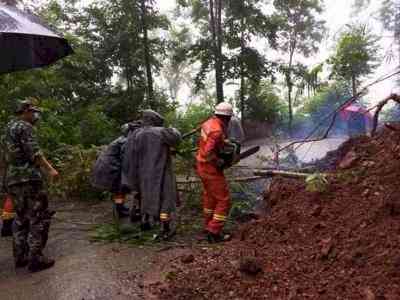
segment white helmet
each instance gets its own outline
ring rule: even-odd
[[[232,105],[226,102],[220,102],[215,108],[215,115],[229,116],[233,116],[233,110]]]

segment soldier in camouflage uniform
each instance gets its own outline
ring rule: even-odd
[[[43,170],[52,178],[58,176],[58,172],[50,164],[43,155],[41,151],[34,133],[34,125],[40,116],[40,110],[28,101],[22,101],[18,106],[16,113],[17,117],[8,124],[5,133],[5,144],[7,169],[6,174],[6,187],[12,199],[16,214],[15,221],[13,225],[13,249],[16,268],[28,266],[28,268],[32,273],[49,268],[54,265],[54,261],[43,256],[42,251],[47,241],[48,230],[50,225],[50,220],[53,213],[48,210],[48,201],[46,192],[44,190],[41,170]]]

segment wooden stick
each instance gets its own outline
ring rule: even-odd
[[[227,178],[227,181],[232,182],[245,182],[257,180],[265,178],[262,176],[250,176],[248,177],[243,177],[231,178]],[[178,186],[180,184],[184,185],[185,184],[194,184],[201,183],[201,180],[199,179],[193,179],[191,180],[177,181]]]
[[[254,174],[255,175],[263,177],[267,177],[280,176],[295,178],[305,178],[313,174],[307,173],[294,172],[275,170],[264,170],[262,171],[255,171]]]

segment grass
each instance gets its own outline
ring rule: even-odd
[[[153,229],[146,231],[141,231],[140,226],[135,224],[125,224],[110,223],[106,224],[102,224],[96,227],[90,237],[92,241],[97,242],[120,242],[135,245],[146,245],[155,244],[159,242],[157,238],[158,234],[160,230],[158,226],[153,227]]]
[[[149,231],[141,232],[139,224],[120,224],[117,219],[114,222],[97,226],[91,236],[91,240],[97,242],[120,242],[139,246],[160,244],[160,240],[156,238],[160,229],[158,226]],[[201,198],[201,192],[202,188],[200,184],[186,185],[185,198],[182,202],[182,207],[178,210],[177,227],[177,235],[180,240],[193,240],[194,236],[201,232],[203,225]],[[225,230],[232,231],[236,228],[238,219],[242,216],[247,214],[252,211],[256,203],[258,195],[250,189],[249,184],[241,183],[231,183],[230,188],[232,199],[232,204],[229,218],[225,226]]]

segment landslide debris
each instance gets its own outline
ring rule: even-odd
[[[400,133],[384,130],[375,138],[362,137],[350,140],[344,144],[334,153],[330,153],[328,159],[333,162],[329,178],[329,188],[323,192],[307,192],[303,180],[275,178],[264,197],[272,209],[269,216],[243,225],[232,241],[216,248],[197,249],[196,260],[189,265],[177,262],[172,266],[175,276],[168,280],[168,287],[156,291],[161,299],[340,299],[400,299]]]

